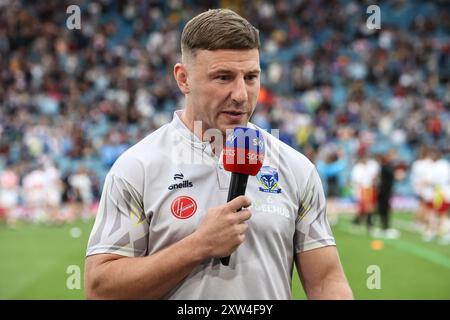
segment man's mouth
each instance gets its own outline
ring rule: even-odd
[[[233,121],[238,121],[242,119],[246,114],[245,112],[241,111],[223,111],[222,114],[223,114],[229,119]]]

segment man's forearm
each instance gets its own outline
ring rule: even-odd
[[[88,256],[86,267],[86,288],[87,298],[92,299],[158,299],[164,296],[182,280],[198,265],[207,258],[207,254],[202,247],[198,245],[196,234],[194,233],[174,244],[150,256],[144,257],[122,257],[118,256],[92,268]]]
[[[347,280],[328,279],[324,279],[321,285],[310,289],[307,293],[308,299],[315,300],[350,300],[354,299],[351,288],[349,286]]]

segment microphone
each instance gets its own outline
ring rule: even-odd
[[[265,144],[262,136],[258,130],[244,127],[235,127],[231,133],[227,137],[224,149],[223,150],[223,164],[226,171],[232,172],[227,202],[228,202],[239,196],[244,195],[246,189],[248,177],[249,175],[256,176],[262,166],[264,158]],[[229,265],[230,256],[220,258],[221,263],[226,266]]]

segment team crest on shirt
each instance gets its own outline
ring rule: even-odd
[[[256,176],[258,182],[261,186],[259,188],[260,191],[270,193],[281,193],[281,189],[279,186],[279,180],[278,173],[276,169],[270,166],[263,166]]]

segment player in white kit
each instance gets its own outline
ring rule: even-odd
[[[411,184],[419,202],[419,207],[415,216],[415,225],[418,230],[424,231],[427,223],[427,220],[431,214],[433,194],[434,193],[432,188],[430,172],[434,162],[430,157],[430,151],[426,146],[422,146],[419,152],[418,158],[413,162],[411,170]]]
[[[15,210],[19,202],[20,183],[19,178],[14,166],[9,166],[4,170],[0,172],[0,209],[2,213],[0,217],[3,216],[6,222],[9,227],[15,227],[16,222],[16,218]]]
[[[186,99],[184,110],[176,112],[172,121],[151,134],[124,153],[116,162],[107,176],[95,224],[88,243],[85,277],[87,298],[151,299],[290,299],[293,267],[295,262],[308,299],[351,299],[352,293],[343,271],[325,213],[326,203],[321,183],[315,168],[304,156],[267,133],[262,132],[266,143],[264,163],[258,175],[249,177],[245,195],[226,203],[231,174],[224,170],[221,160],[221,145],[209,143],[203,139],[205,130],[215,128],[223,134],[228,129],[238,126],[256,127],[247,122],[255,108],[260,86],[259,47],[258,31],[243,18],[231,11],[218,9],[208,11],[193,18],[185,27],[182,37],[182,62],[175,65],[174,76]],[[222,265],[218,258],[231,255],[229,267]],[[201,121],[202,132],[195,132],[195,120]]]

